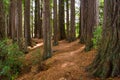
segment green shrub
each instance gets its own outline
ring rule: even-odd
[[[0,77],[1,79],[0,80],[2,79],[3,80],[14,80],[20,72],[21,66],[22,68],[22,63],[24,59],[24,55],[19,49],[18,45],[15,43],[13,44],[10,40],[6,39],[7,40],[0,41]]]
[[[92,38],[94,48],[97,49],[101,39],[102,33],[102,28],[103,27],[100,26],[96,27],[96,28],[93,34],[94,34],[93,40]]]

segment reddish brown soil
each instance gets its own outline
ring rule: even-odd
[[[59,46],[53,46],[53,57],[45,61],[44,63],[47,67],[47,69],[43,71],[38,71],[38,73],[36,69],[39,67],[37,65],[32,67],[30,72],[26,74],[24,74],[17,79],[18,80],[101,80],[99,79],[92,78],[87,75],[89,74],[85,72],[86,65],[87,67],[92,61],[95,56],[96,51],[94,50],[92,50],[88,52],[84,52],[84,48],[85,46],[81,44],[79,44],[79,40],[76,41],[71,43],[69,43],[65,41],[60,41]],[[29,48],[31,49],[29,50],[33,49],[32,50],[29,54],[26,55],[26,62],[28,63],[33,62],[30,60],[37,59],[37,58],[31,56],[35,55],[34,50],[35,52],[36,48],[40,48],[42,52],[43,44],[41,43],[37,46],[33,48]],[[114,79],[110,78],[110,79],[107,80],[119,80],[118,78]]]

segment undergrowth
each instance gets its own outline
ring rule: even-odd
[[[19,74],[21,69],[23,65],[22,62],[23,64],[24,58],[24,53],[21,52],[17,44],[18,43],[12,43],[10,40],[6,39],[1,41],[0,42],[0,80],[15,80],[15,79],[18,75]]]
[[[94,36],[92,40],[93,42],[93,46],[96,50],[97,49],[99,44],[100,44],[100,42],[102,35],[102,28],[103,27],[100,26],[96,27],[96,28],[93,34],[94,34]]]

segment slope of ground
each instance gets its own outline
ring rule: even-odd
[[[44,62],[43,63],[48,67],[43,71],[35,70],[39,67],[37,66],[32,67],[30,72],[26,74],[23,75],[16,80],[98,80],[100,79],[91,78],[93,77],[88,77],[88,75],[85,71],[86,66],[88,66],[92,61],[95,55],[95,50],[93,50],[89,52],[84,52],[84,48],[85,46],[81,44],[79,44],[79,40],[76,41],[71,43],[69,43],[65,41],[60,41],[60,42],[59,46],[53,46],[53,57],[49,59]],[[25,61],[31,62],[31,58],[32,60],[34,59],[38,59],[36,58],[31,57],[36,54],[35,53],[34,51],[37,49],[32,49],[34,50],[30,52],[30,53],[26,55],[26,59],[28,59]],[[43,46],[41,42],[36,48],[40,48],[42,52],[42,50]],[[118,79],[114,79],[110,78],[112,79],[107,79],[110,80],[120,80]]]

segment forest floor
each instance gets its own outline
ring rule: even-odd
[[[19,76],[20,77],[16,80],[101,80],[97,78],[90,77],[86,71],[85,73],[85,68],[91,63],[94,58],[96,54],[96,50],[94,50],[94,49],[88,52],[84,52],[84,45],[79,43],[79,40],[77,40],[73,42],[69,43],[66,41],[60,41],[58,46],[53,46],[53,57],[41,63],[40,64],[41,59],[40,58],[39,52],[40,50],[42,54],[43,48],[43,44],[42,40],[35,40],[33,41],[37,41],[38,44],[32,48],[28,48],[30,49],[30,53],[26,54],[25,59],[26,57],[25,63],[30,66],[28,68],[28,65],[26,69],[23,69],[27,72]],[[112,79],[112,78],[106,80],[120,80],[120,79],[116,78]],[[41,66],[43,67],[41,70]]]

